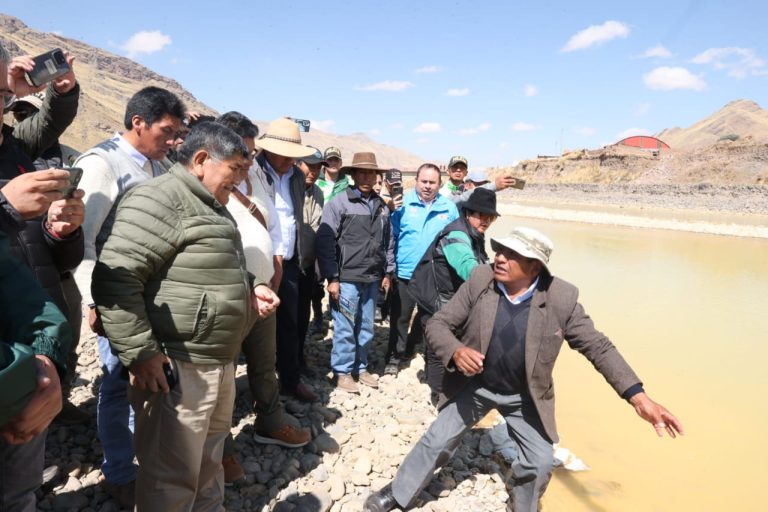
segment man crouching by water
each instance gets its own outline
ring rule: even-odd
[[[554,245],[548,238],[536,230],[522,227],[513,230],[508,237],[490,240],[496,255],[492,266],[479,266],[448,304],[428,322],[426,332],[429,343],[446,368],[438,417],[405,459],[392,482],[368,498],[364,510],[371,512],[389,511],[396,506],[408,508],[430,481],[434,472],[447,462],[455,451],[463,434],[494,407],[504,416],[511,436],[517,443],[520,455],[512,465],[513,485],[508,511],[536,511],[539,499],[549,481],[553,460],[552,444],[558,441],[554,409],[553,367],[563,341],[586,357],[621,397],[630,403],[640,417],[649,422],[661,437],[665,431],[672,437],[683,433],[682,425],[669,411],[646,396],[640,380],[608,338],[597,330],[579,302],[576,287],[552,275],[547,266]]]
[[[180,149],[178,162],[164,175],[134,187],[119,204],[113,228],[93,272],[92,292],[112,349],[130,373],[129,397],[136,413],[134,442],[139,465],[136,488],[136,512],[196,510],[223,511],[224,483],[222,456],[224,441],[231,427],[235,388],[233,361],[256,313],[263,316],[273,313],[280,300],[264,283],[254,282],[247,270],[239,233],[226,205],[232,191],[250,166],[249,154],[241,137],[219,123],[201,123],[193,129]]]

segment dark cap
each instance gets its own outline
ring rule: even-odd
[[[491,215],[500,216],[496,208],[496,193],[493,191],[486,188],[474,188],[469,197],[464,203],[460,205],[463,210],[466,210]]]

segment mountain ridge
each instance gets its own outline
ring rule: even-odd
[[[75,56],[75,69],[81,88],[80,106],[77,117],[61,138],[61,142],[82,151],[110,137],[117,131],[123,130],[123,116],[128,99],[141,88],[151,85],[166,88],[181,98],[189,110],[211,115],[219,114],[216,110],[200,101],[180,83],[172,78],[162,75],[134,61],[75,39],[36,30],[28,26],[20,19],[0,13],[0,38],[12,56],[23,54],[36,55],[57,47],[67,50]],[[322,149],[331,146],[340,147],[346,162],[350,162],[354,152],[373,151],[376,155],[380,166],[384,168],[396,167],[406,170],[414,169],[426,160],[419,156],[393,146],[379,143],[360,132],[349,135],[342,135],[311,129],[308,133],[302,134],[302,142]],[[263,133],[270,121],[254,120]]]

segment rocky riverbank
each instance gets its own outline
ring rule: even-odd
[[[534,184],[521,191],[513,189],[501,192],[499,210],[504,215],[551,220],[682,231],[731,236],[768,238],[768,187],[757,185],[716,186],[712,185],[664,185]]]
[[[314,440],[302,449],[289,449],[253,442],[253,420],[244,364],[239,364],[237,382],[238,396],[232,430],[239,458],[246,472],[244,483],[227,488],[225,505],[228,510],[251,510],[289,512],[325,511],[342,512],[359,511],[369,493],[382,487],[392,479],[401,461],[435,417],[435,411],[429,401],[429,389],[423,381],[423,359],[419,355],[398,376],[382,376],[379,389],[362,388],[359,396],[336,391],[330,380],[329,358],[331,343],[330,334],[321,340],[308,340],[306,346],[307,362],[317,375],[306,381],[322,396],[319,403],[308,405],[289,399],[285,401],[286,408],[313,430]],[[46,451],[46,467],[57,466],[60,474],[39,492],[39,508],[43,510],[116,512],[120,507],[99,486],[102,476],[99,468],[102,454],[95,426],[96,400],[100,372],[95,338],[84,333],[79,349],[78,377],[72,396],[72,401],[92,414],[93,420],[84,426],[65,426],[54,423],[49,430]],[[421,511],[478,510],[488,511],[503,510],[508,496],[503,479],[504,470],[491,457],[491,443],[486,430],[478,429],[465,436],[456,456],[438,475],[422,495]],[[388,324],[377,324],[375,343],[371,355],[374,371],[382,368],[388,333]]]
[[[768,215],[768,186],[760,185],[732,185],[728,186],[705,184],[688,185],[674,184],[619,184],[609,185],[589,183],[590,184],[527,184],[524,190],[511,189],[502,193],[503,199],[513,201],[518,199],[527,202],[539,201],[567,205],[596,205],[620,207],[639,207],[759,215]]]

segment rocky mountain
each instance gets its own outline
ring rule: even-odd
[[[710,146],[721,140],[734,139],[745,139],[749,138],[756,143],[768,142],[768,110],[763,109],[753,101],[744,99],[729,102],[721,109],[710,116],[686,128],[676,127],[664,130],[655,136],[667,143],[673,148],[682,149],[690,149]]]
[[[122,128],[125,105],[133,93],[146,86],[153,85],[165,88],[177,94],[185,103],[189,110],[215,115],[216,110],[199,101],[179,83],[131,60],[73,39],[32,29],[15,17],[0,14],[0,39],[12,55],[30,54],[36,55],[57,47],[67,50],[76,57],[75,68],[82,91],[78,116],[61,139],[64,143],[82,151],[103,140]],[[379,144],[363,134],[339,135],[313,129],[303,138],[306,143],[321,148],[332,146],[339,147],[347,162],[351,161],[352,153],[362,151],[372,151],[377,155],[379,166],[413,169],[424,161],[421,157],[395,147]],[[269,122],[254,120],[263,131]]]

